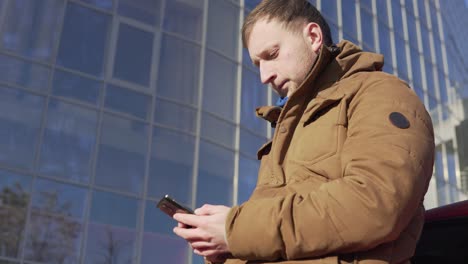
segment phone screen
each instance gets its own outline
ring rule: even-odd
[[[168,195],[166,195],[158,202],[157,207],[162,211],[171,217],[176,213],[185,213],[194,214],[193,210],[189,208],[184,206],[177,202]]]

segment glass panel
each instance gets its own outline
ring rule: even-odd
[[[259,167],[259,161],[250,159],[240,156],[239,163],[239,173],[238,196],[238,204],[242,204],[243,202],[247,201],[255,188],[257,180],[257,176]]]
[[[185,264],[188,259],[188,245],[186,241],[174,235],[172,231],[177,224],[174,220],[170,218],[155,207],[154,202],[150,201],[146,204],[145,221],[145,232],[143,235],[143,243],[141,255],[141,264],[154,264],[156,259],[158,263],[170,263]]]
[[[260,0],[244,0],[245,4],[244,2],[246,8],[251,9],[252,9],[256,6],[262,1]]]
[[[397,70],[400,78],[405,79],[407,79],[408,74],[408,70],[406,56],[406,47],[405,42],[403,39],[396,35],[395,46],[397,58]]]
[[[151,156],[149,173],[148,194],[153,197],[159,199],[168,193],[178,201],[187,205],[191,204],[192,188],[192,180],[195,144],[195,138],[192,136],[160,128],[156,128],[153,132],[152,151]]]
[[[409,37],[410,45],[414,47],[414,48],[418,48],[417,32],[416,27],[416,23],[415,18],[411,15],[408,14],[407,16],[408,32]]]
[[[33,203],[33,207],[26,246],[25,258],[39,262],[58,263],[78,263],[80,249],[81,233],[81,222],[84,212],[84,204],[86,200],[86,190],[68,185],[40,179],[36,183],[34,194],[32,199]]]
[[[241,128],[240,133],[240,151],[251,157],[256,157],[258,149],[268,140],[265,136],[263,137]]]
[[[321,1],[321,13],[325,16],[328,23],[335,22],[333,23],[337,23],[337,0],[327,0],[325,1]],[[346,0],[353,3],[354,5],[354,0]]]
[[[427,61],[425,61],[425,65],[427,84],[427,90],[430,96],[434,98],[437,98],[436,93],[436,89],[435,85],[436,85],[434,81],[433,68],[431,63]],[[430,106],[430,110],[434,109],[437,105],[437,101],[436,103],[435,99],[433,104],[431,100],[429,106]]]
[[[354,38],[357,38],[357,27],[355,6],[355,1],[353,0],[342,0],[342,5],[343,27],[343,32],[349,35],[354,36]],[[329,2],[327,1],[322,1],[325,2]]]
[[[434,171],[436,179],[438,198],[438,202],[439,206],[444,205],[448,202],[446,200],[445,183],[446,185],[444,178],[444,172],[443,155],[442,148],[440,145],[436,147],[434,170]]]
[[[367,10],[371,11],[372,9],[372,0],[360,0],[360,2],[361,6],[365,7]]]
[[[393,64],[390,36],[390,29],[382,23],[378,23],[379,37],[380,51],[384,56],[385,65],[392,68]]]
[[[161,55],[159,65],[159,70],[157,92],[158,96],[169,98],[185,103],[193,105],[198,105],[198,82],[199,78],[200,50],[199,46],[193,44],[164,34],[162,42]]]
[[[457,187],[456,168],[456,162],[455,157],[456,153],[453,145],[453,141],[450,141],[446,143],[447,157],[447,163],[448,177],[450,185],[456,188]],[[452,198],[451,202],[455,202],[457,200]]]
[[[259,75],[247,69],[243,68],[242,76],[242,80],[241,109],[241,125],[247,127],[252,130],[259,134],[266,134],[268,122],[260,118],[256,117],[255,113],[255,109],[258,107],[263,106],[268,104],[268,88],[261,83]]]
[[[156,103],[154,118],[154,122],[167,126],[174,128],[179,129],[186,132],[193,133],[195,132],[197,116],[197,110],[193,108],[178,104],[173,103],[163,100],[158,100],[157,98]]]
[[[16,0],[8,2],[10,3],[7,7],[2,39],[3,48],[31,58],[48,61],[52,59],[53,52],[56,45],[59,33],[59,24],[64,4],[64,1],[58,0],[29,1],[25,0]]]
[[[377,14],[377,18],[381,21],[388,25],[389,24],[388,19],[387,1],[384,1],[378,0],[374,2],[376,2]]]
[[[137,29],[126,24],[120,23],[115,59],[113,77],[145,86],[149,86],[151,67],[153,44],[153,33]]]
[[[155,25],[159,26],[160,21],[161,17],[161,8],[162,0],[119,0],[118,11],[119,14],[151,25]]]
[[[96,81],[67,72],[58,70],[56,70],[54,76],[52,91],[52,94],[56,95],[75,99],[95,105],[97,105],[99,101],[99,96],[102,85],[100,82]]]
[[[339,38],[339,30],[338,26],[334,23],[329,23],[329,26],[331,31],[331,35],[333,43],[336,43]]]
[[[221,52],[226,55],[236,59],[239,39],[239,8],[227,1],[214,0],[210,0],[209,3],[208,16],[207,45]]]
[[[2,234],[0,237],[0,256],[14,258],[19,257],[20,247],[23,239],[28,205],[30,200],[31,177],[21,175],[6,171],[0,170],[0,211],[2,216],[0,219],[0,233]]]
[[[230,61],[212,52],[207,51],[206,56],[204,81],[203,94],[203,109],[221,116],[230,120],[234,120],[234,114],[236,103],[236,81],[237,65]]]
[[[393,23],[394,30],[395,34],[400,36],[402,39],[404,35],[402,17],[402,11],[400,3],[400,1],[391,1],[392,5]]]
[[[121,112],[129,114],[142,119],[147,119],[151,108],[151,97],[147,95],[141,93],[117,86],[113,85],[108,85],[106,90],[105,107]]]
[[[440,100],[442,104],[447,104],[448,102],[448,97],[447,92],[446,81],[444,73],[442,71],[438,70],[437,73],[438,73],[439,89],[440,96]]]
[[[97,123],[97,112],[55,100],[51,100],[48,109],[47,122],[44,133],[43,143],[41,147],[41,152],[39,169],[42,173],[54,176],[61,177],[80,182],[88,183],[92,172],[92,158],[94,151],[96,139]]]
[[[235,125],[231,123],[216,117],[206,112],[202,114],[201,127],[201,135],[205,138],[220,144],[228,146],[234,149],[235,139]]]
[[[417,0],[418,8],[418,14],[420,18],[421,24],[427,26],[427,20],[425,10],[425,0]]]
[[[91,222],[88,229],[88,237],[85,263],[105,263],[122,264],[133,263],[133,255],[135,236],[136,217],[139,207],[137,200],[115,194],[96,191],[93,195],[93,199],[90,218]]]
[[[176,33],[180,34],[182,36],[199,41],[201,40],[202,31],[203,11],[204,0],[172,0],[170,1],[166,1],[166,6],[165,11],[164,22],[163,26],[165,30]]]
[[[145,169],[145,160],[148,144],[148,126],[141,122],[128,120],[105,114],[103,120],[102,130],[100,139],[99,152],[97,160],[96,175],[95,183],[99,185],[115,188],[119,190],[136,193],[141,193],[143,184],[143,180]]]
[[[0,81],[8,83],[16,84],[24,87],[36,90],[43,91],[47,90],[50,74],[50,69],[44,66],[26,62],[12,57],[0,54]]]
[[[431,24],[434,35],[434,39],[437,40],[439,40],[440,39],[439,30],[438,24],[437,13],[436,9],[433,4],[429,4],[430,9],[429,7],[431,18]]]
[[[226,205],[228,206],[232,205],[234,161],[234,154],[233,152],[206,142],[201,140],[200,145],[200,154],[197,189],[197,197],[196,206],[199,207],[206,203]]]
[[[67,6],[63,28],[57,60],[57,64],[70,68],[101,77],[103,76],[103,63],[107,46],[107,41],[111,19],[111,17],[100,12],[89,9],[70,2]]]
[[[44,97],[33,95],[22,91],[0,87],[0,161],[8,164],[11,166],[28,169],[32,168],[38,139],[39,137],[41,118],[44,105]]]
[[[79,1],[87,3],[103,9],[110,10],[113,8],[113,2],[117,0],[79,0]]]
[[[419,52],[416,50],[412,48],[410,48],[411,58],[412,71],[413,81],[416,85],[421,86],[422,86],[422,79],[421,72],[420,59]]]
[[[429,36],[429,32],[427,28],[425,27],[420,27],[421,29],[421,35],[423,47],[423,51],[425,59],[428,60],[432,61],[433,59],[431,54],[430,41]]]
[[[363,39],[364,43],[372,50],[370,51],[375,51],[374,38],[374,29],[373,25],[374,25],[373,17],[372,13],[369,13],[366,9],[362,8],[361,9],[361,20]]]

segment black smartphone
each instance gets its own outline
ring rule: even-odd
[[[162,211],[171,217],[176,213],[183,213],[194,214],[193,210],[182,205],[177,202],[168,195],[166,195],[158,202],[157,207]]]

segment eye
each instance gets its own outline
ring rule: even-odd
[[[269,54],[269,59],[273,59],[277,57],[279,52],[279,49],[273,49]]]

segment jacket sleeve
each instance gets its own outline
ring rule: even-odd
[[[311,258],[328,255],[369,250],[380,244],[397,239],[421,205],[432,174],[434,151],[434,137],[432,125],[429,115],[415,94],[404,83],[397,79],[366,83],[348,104],[348,137],[345,142],[341,153],[342,175],[337,176],[337,180],[328,181],[306,195],[292,194],[286,196],[252,200],[233,208],[228,216],[226,227],[227,237],[231,252],[238,258],[266,260]],[[411,125],[407,128],[400,128],[389,120],[389,115],[394,112],[403,114]]]

